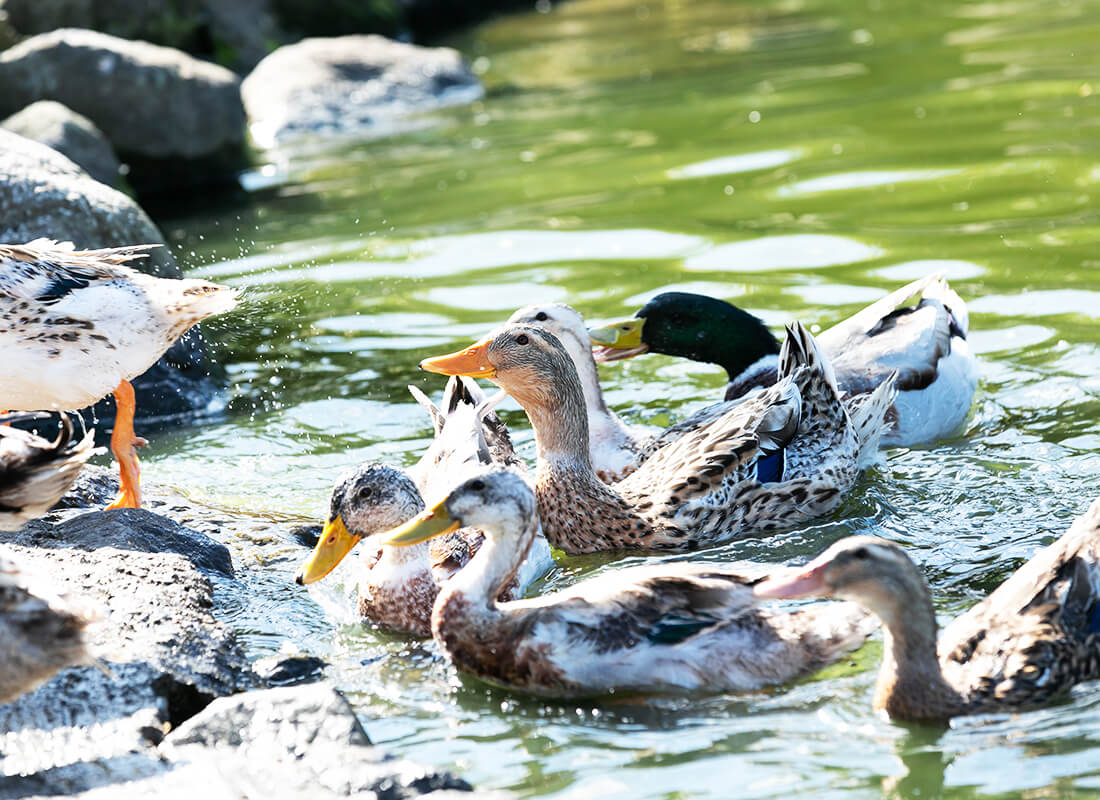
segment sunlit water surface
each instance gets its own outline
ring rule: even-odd
[[[230,376],[227,410],[208,424],[157,434],[145,460],[150,475],[218,508],[284,522],[317,520],[337,474],[364,459],[412,463],[431,436],[427,419],[403,388],[412,382],[437,395],[443,380],[416,371],[418,359],[468,343],[527,301],[569,301],[594,321],[626,314],[662,288],[687,288],[732,299],[777,327],[792,318],[827,326],[904,281],[941,269],[970,303],[973,345],[982,357],[982,383],[966,430],[933,449],[890,451],[833,516],[798,531],[702,553],[705,559],[804,560],[841,535],[870,532],[903,542],[925,569],[945,620],[974,602],[1081,512],[1100,488],[1100,370],[1096,342],[1100,279],[1100,12],[1090,2],[886,2],[859,0],[661,3],[581,0],[497,21],[457,41],[490,87],[484,102],[427,119],[419,132],[380,142],[314,142],[276,153],[247,177],[248,205],[165,222],[164,228],[193,272],[247,288],[241,311],[209,325]],[[944,733],[891,724],[870,713],[870,694],[880,646],[874,642],[845,665],[796,686],[757,695],[540,703],[457,678],[434,645],[380,634],[353,621],[337,602],[326,610],[289,579],[306,551],[282,534],[259,540],[226,531],[245,591],[228,605],[230,617],[255,657],[296,649],[330,660],[329,676],[356,703],[374,740],[412,758],[453,767],[477,786],[553,797],[1094,797],[1100,794],[1100,684],[1081,687],[1063,704],[1024,715],[962,720]],[[714,368],[652,356],[602,370],[611,403],[626,419],[660,424],[716,397],[724,378]],[[608,559],[561,559],[546,588],[563,586],[605,565]],[[530,431],[514,406],[506,418],[530,457]]]

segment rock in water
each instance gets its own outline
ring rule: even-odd
[[[119,161],[110,144],[100,130],[87,118],[54,101],[43,100],[32,104],[3,121],[0,126],[24,137],[43,144],[63,154],[87,172],[91,177],[109,186],[114,186],[118,180]]]
[[[21,243],[44,236],[73,242],[77,247],[87,249],[143,243],[163,243],[163,236],[142,209],[130,197],[91,178],[72,161],[50,148],[0,128],[0,241]],[[210,367],[199,332],[192,330],[170,348],[166,355],[134,383],[138,396],[139,421],[183,414],[208,406],[218,387],[209,376]],[[134,262],[135,268],[162,277],[180,277],[180,270],[168,246],[151,249],[148,257]],[[109,398],[95,407],[98,420],[108,421],[114,418],[114,404]]]
[[[394,41],[375,35],[357,35],[329,38],[313,38],[280,48],[264,59],[242,83],[242,94],[253,138],[260,146],[269,147],[304,134],[387,135],[410,125],[401,119],[411,114],[440,107],[472,102],[483,95],[483,88],[456,50],[449,48],[426,48]]]
[[[101,130],[124,160],[131,164],[131,182],[140,192],[143,187],[165,189],[158,182],[227,179],[230,165],[241,162],[245,120],[238,77],[228,69],[199,60],[177,50],[82,29],[61,29],[29,38],[0,54],[0,114],[9,115],[36,101],[46,99],[57,101],[88,118]],[[160,173],[182,162],[190,162],[166,175]]]

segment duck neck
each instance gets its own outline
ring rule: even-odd
[[[778,354],[780,349],[778,341],[759,318],[729,303],[711,298],[700,297],[689,301],[701,307],[692,310],[691,322],[681,320],[674,324],[663,324],[658,320],[646,320],[642,335],[650,351],[687,358],[697,361],[716,364],[724,368],[731,380],[764,357]]]
[[[539,463],[546,461],[568,463],[591,474],[592,468],[589,452],[589,428],[583,391],[576,370],[563,357],[562,362],[570,368],[560,370],[552,383],[534,382],[508,390],[526,412],[534,430]]]
[[[485,530],[485,539],[469,564],[444,584],[439,604],[444,604],[451,598],[461,596],[469,607],[478,609],[481,614],[492,614],[495,610],[497,596],[513,578],[525,559],[538,531],[538,517],[534,515],[525,520],[513,522],[520,532]]]
[[[886,613],[879,611],[884,624],[884,654],[876,685],[874,708],[886,710],[891,717],[911,720],[946,719],[958,713],[965,704],[960,695],[944,678],[937,652],[937,623],[929,594],[922,584],[919,592],[907,592],[899,594]]]
[[[381,574],[407,575],[409,572],[418,570],[431,573],[429,544],[425,541],[414,545],[404,546],[394,546],[382,545],[381,554],[375,566],[375,570],[380,570]]]

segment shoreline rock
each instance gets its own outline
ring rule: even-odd
[[[405,118],[420,112],[473,102],[483,95],[483,87],[457,51],[450,48],[427,48],[398,42],[376,35],[354,35],[337,37],[307,39],[280,48],[265,58],[242,83],[241,90],[253,140],[261,147],[270,147],[307,134],[344,135],[388,135],[413,126]]]
[[[120,163],[112,147],[100,130],[87,118],[54,101],[42,100],[28,106],[0,122],[0,126],[14,133],[47,146],[67,157],[98,181],[112,187],[118,183]]]

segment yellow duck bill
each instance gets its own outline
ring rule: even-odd
[[[406,546],[413,545],[461,528],[461,522],[451,519],[444,506],[445,500],[427,509],[400,526],[391,530],[384,540],[386,545]]]
[[[489,363],[488,356],[489,341],[484,340],[454,353],[428,358],[421,361],[419,365],[421,369],[439,374],[491,378],[496,375],[496,369]]]
[[[297,584],[302,585],[313,583],[327,576],[353,548],[357,544],[361,537],[348,531],[341,517],[338,516],[326,524],[319,540],[311,556],[298,570],[294,579]]]
[[[598,362],[609,362],[628,358],[648,352],[648,346],[641,340],[645,318],[629,318],[602,327],[589,330],[589,337],[594,346],[593,355]]]

